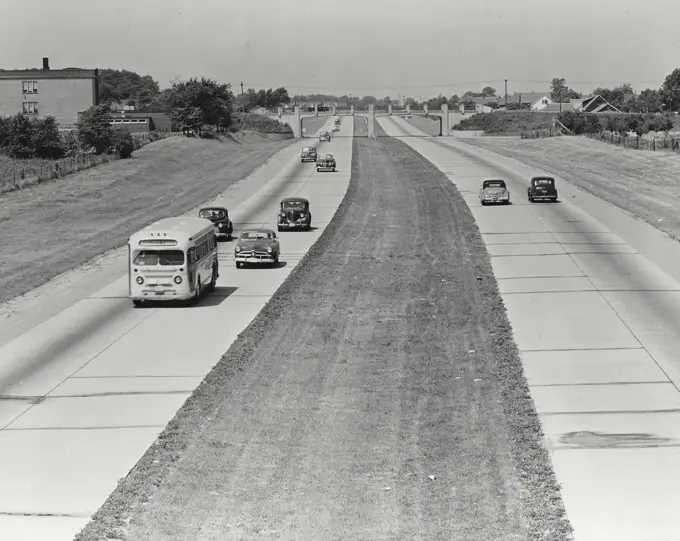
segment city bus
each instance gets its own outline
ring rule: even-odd
[[[142,306],[145,301],[197,301],[203,292],[214,290],[218,276],[218,257],[217,241],[214,224],[210,220],[196,217],[175,217],[160,220],[133,234],[129,240],[129,289],[130,297],[136,307]]]

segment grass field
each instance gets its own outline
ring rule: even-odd
[[[252,324],[243,332],[141,460],[76,539],[80,541],[122,540],[273,539],[287,541],[404,539],[486,541],[567,539],[568,523],[562,519],[562,505],[512,335],[482,239],[462,196],[442,173],[403,143],[392,138],[355,138],[350,190],[331,224]]]
[[[124,244],[131,233],[151,222],[166,216],[179,214],[210,199],[257,168],[277,152],[291,144],[295,140],[271,141],[261,135],[241,135],[238,142],[175,137],[156,142],[137,151],[132,159],[116,161],[71,175],[0,196],[0,303],[39,286],[62,272],[80,265],[97,255]]]
[[[677,239],[680,239],[680,192],[677,187],[680,176],[680,156],[674,153],[627,149],[581,137],[559,137],[531,140],[486,138],[480,137],[461,141],[511,157],[556,175],[640,218]]]

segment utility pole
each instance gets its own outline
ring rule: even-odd
[[[507,90],[507,79],[505,79],[505,106],[507,109],[507,95],[508,97]]]
[[[241,82],[240,84],[241,88],[241,95],[245,94],[244,93],[244,85],[242,81]]]

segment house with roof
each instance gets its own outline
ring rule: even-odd
[[[600,95],[589,95],[591,96],[586,96],[579,99],[571,99],[570,102],[573,106],[573,110],[579,112],[598,113],[610,112],[617,113],[623,113],[621,111],[612,105]]]
[[[515,93],[508,97],[508,104],[528,105],[531,110],[536,111],[540,111],[553,102],[551,98],[551,91],[545,92],[525,92]]]

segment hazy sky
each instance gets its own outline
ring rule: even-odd
[[[205,76],[232,83],[234,92],[240,92],[240,83],[255,88],[285,86],[292,93],[370,94],[380,97],[449,95],[490,85],[503,93],[503,80],[508,78],[508,92],[548,89],[552,77],[563,77],[577,91],[588,92],[599,85],[612,86],[628,81],[637,90],[648,87],[658,88],[667,74],[680,65],[679,43],[680,0],[170,0],[0,0],[0,68],[41,67],[41,57],[49,57],[52,68],[70,67],[127,69],[152,76],[165,88],[175,78]]]

